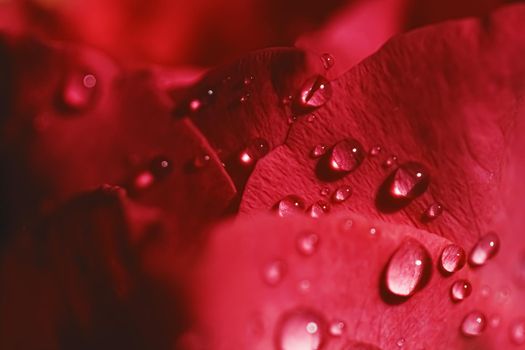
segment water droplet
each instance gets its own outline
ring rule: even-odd
[[[250,97],[250,93],[248,93],[244,94],[244,95],[240,97],[239,102],[243,104],[247,102],[248,101]]]
[[[201,168],[205,167],[209,162],[211,159],[211,158],[208,154],[204,154],[194,158],[193,162],[193,166],[198,169]]]
[[[342,233],[348,233],[352,230],[353,226],[353,220],[349,218],[343,218],[340,223],[339,226],[341,234]]]
[[[302,112],[307,111],[318,108],[322,106],[331,98],[332,94],[332,88],[330,83],[327,79],[320,75],[316,75],[306,80],[300,90],[299,94],[294,101],[294,107]]]
[[[398,247],[390,259],[386,272],[386,286],[391,293],[398,296],[407,297],[415,293],[421,285],[429,266],[430,258],[425,248],[420,243],[413,239],[408,239]]]
[[[398,339],[396,343],[397,347],[401,348],[404,347],[405,343],[405,339],[403,338],[399,338],[401,339]]]
[[[345,327],[345,323],[341,321],[338,320],[331,323],[329,329],[330,334],[335,337],[339,337],[343,334]]]
[[[318,218],[326,214],[331,210],[330,206],[327,202],[323,201],[317,201],[317,202],[311,205],[307,210],[308,215],[313,218]]]
[[[97,81],[96,77],[92,74],[71,73],[66,78],[63,84],[61,100],[65,108],[71,111],[79,111],[89,107],[95,97]]]
[[[277,349],[282,350],[320,350],[322,347],[325,340],[324,327],[325,329],[325,323],[321,316],[312,311],[306,310],[296,310],[285,315],[278,324],[276,331]]]
[[[440,267],[442,271],[446,274],[451,274],[455,272],[460,270],[465,265],[466,261],[466,254],[464,250],[459,246],[454,244],[450,244],[445,247],[442,252],[440,258]]]
[[[319,145],[314,146],[310,153],[311,158],[318,158],[326,154],[327,150],[327,146],[322,144],[317,144]]]
[[[491,292],[491,290],[489,286],[485,285],[483,285],[480,290],[481,297],[488,298]]]
[[[335,172],[347,173],[353,171],[361,164],[365,157],[365,154],[361,145],[358,141],[352,138],[350,138],[339,142],[332,147],[329,154],[328,164],[331,170]]]
[[[382,150],[381,146],[377,145],[375,146],[374,146],[370,149],[369,154],[370,156],[374,157],[378,156],[381,152]]]
[[[330,191],[331,190],[327,187],[323,187],[320,191],[320,195],[322,196],[326,196],[325,197],[329,195]]]
[[[465,316],[461,325],[461,331],[463,335],[473,337],[482,334],[486,327],[486,320],[485,315],[478,311],[472,311]]]
[[[397,156],[393,155],[389,157],[384,161],[383,166],[386,169],[388,169],[396,165],[398,161],[398,160]]]
[[[334,57],[330,54],[329,53],[325,53],[321,55],[321,60],[323,65],[326,70],[328,70],[333,67],[333,66],[335,63]]]
[[[251,75],[246,77],[245,77],[243,81],[243,84],[247,86],[247,85],[251,85],[255,79],[255,76]]]
[[[469,263],[473,266],[482,266],[498,252],[500,244],[498,235],[494,232],[490,232],[480,238],[476,244],[472,249],[469,256]]]
[[[389,178],[389,182],[388,187],[390,196],[395,199],[406,200],[411,200],[423,194],[429,185],[429,178],[427,170],[419,163],[415,162],[407,162],[398,167]]]
[[[501,322],[501,317],[498,315],[494,315],[490,317],[489,323],[492,328],[498,328]]]
[[[257,161],[266,155],[269,151],[269,145],[267,141],[261,138],[256,138],[250,142],[246,148],[240,153],[239,158],[240,163],[248,166],[253,165]]]
[[[520,320],[513,323],[510,328],[510,338],[513,344],[517,345],[521,345],[525,344],[525,320]]]
[[[347,200],[352,194],[352,188],[349,186],[342,186],[338,188],[337,188],[333,195],[332,199],[334,203],[341,203]]]
[[[263,279],[266,284],[270,286],[275,286],[281,282],[286,272],[286,267],[285,263],[280,260],[276,260],[269,263],[264,267],[263,272]]]
[[[309,232],[301,234],[297,239],[296,244],[297,249],[299,253],[305,256],[310,256],[314,254],[317,248],[319,241],[319,236],[314,233]]]
[[[472,287],[469,281],[465,280],[458,280],[452,284],[450,291],[451,299],[455,302],[459,302],[465,299],[470,295],[472,291]]]
[[[374,227],[372,227],[369,229],[369,233],[370,235],[375,237],[378,233],[378,229]]]
[[[443,206],[439,203],[434,203],[428,206],[428,207],[423,214],[423,221],[431,221],[435,219],[440,216],[443,212]]]
[[[290,95],[288,96],[286,96],[282,98],[281,102],[283,106],[285,106],[291,104],[291,103],[293,99],[294,98]]]
[[[301,280],[299,283],[299,291],[304,294],[309,292],[311,287],[311,284],[309,280]]]
[[[309,123],[313,123],[317,117],[316,116],[315,114],[310,114],[307,118],[307,120]]]
[[[192,99],[189,103],[189,107],[190,111],[194,112],[198,111],[201,107],[202,106],[202,102],[198,99]]]
[[[289,195],[280,200],[275,206],[277,213],[280,217],[285,217],[298,214],[304,212],[304,201],[300,197],[293,195]]]

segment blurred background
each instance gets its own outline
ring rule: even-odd
[[[513,0],[263,0],[0,0],[0,25],[4,31],[31,32],[47,38],[81,42],[101,49],[124,63],[153,63],[174,66],[194,66],[207,67],[229,60],[251,50],[271,46],[288,46],[296,44],[314,51],[333,51],[334,55],[347,65],[351,65],[374,51],[391,36],[409,29],[444,20],[467,16],[482,16],[502,4]]]

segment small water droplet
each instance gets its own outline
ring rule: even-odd
[[[193,162],[193,166],[197,169],[205,167],[209,162],[211,159],[211,158],[208,154],[204,154],[194,158]]]
[[[299,291],[304,294],[309,292],[311,287],[311,284],[309,280],[301,280],[299,283]]]
[[[382,150],[381,146],[377,145],[375,146],[374,146],[370,149],[369,154],[370,156],[375,157],[379,155],[382,151]]]
[[[485,285],[483,285],[480,290],[481,297],[488,298],[491,292],[491,288],[489,286]]]
[[[413,239],[408,239],[399,246],[390,259],[386,271],[386,286],[392,294],[403,297],[408,297],[415,293],[421,285],[429,266],[430,258],[425,248],[420,243]]]
[[[244,94],[244,95],[240,97],[239,102],[242,104],[246,103],[250,98],[250,93],[248,93]]]
[[[465,316],[461,325],[461,331],[463,335],[471,337],[478,336],[483,333],[486,327],[486,319],[483,313],[476,311],[472,311]]]
[[[296,122],[297,120],[297,116],[291,116],[289,117],[288,118],[288,124],[290,125]]]
[[[296,243],[296,247],[299,253],[305,256],[309,256],[313,255],[316,251],[319,241],[319,237],[316,233],[307,232],[300,235],[297,239]]]
[[[328,165],[331,171],[339,173],[346,173],[354,171],[362,162],[366,156],[360,143],[356,140],[352,138],[348,138],[335,144],[330,150],[329,154]]]
[[[327,202],[323,201],[320,200],[310,206],[307,210],[308,215],[313,218],[318,218],[326,214],[331,210],[330,206]]]
[[[342,186],[338,188],[337,188],[333,195],[332,201],[335,203],[341,203],[347,200],[352,194],[352,188],[349,186]]]
[[[443,206],[439,203],[434,203],[430,205],[429,205],[423,214],[423,221],[431,221],[435,219],[440,216],[443,212]]]
[[[246,148],[241,152],[239,156],[239,160],[242,165],[250,166],[263,157],[269,152],[269,146],[268,142],[264,139],[260,138],[256,138],[250,142]]]
[[[326,196],[325,197],[329,195],[330,191],[331,190],[327,187],[323,187],[320,191],[320,195],[322,196]]]
[[[405,343],[405,339],[403,338],[399,338],[401,339],[398,339],[396,343],[397,347],[401,348],[404,347]]]
[[[391,156],[389,156],[383,163],[383,168],[388,169],[396,165],[398,161],[398,160],[397,156],[393,155]]]
[[[307,79],[301,88],[299,94],[294,101],[294,107],[299,110],[304,112],[312,110],[320,107],[324,105],[331,98],[332,94],[332,88],[330,82],[324,77],[320,75],[316,75],[308,79]]]
[[[334,336],[335,337],[339,337],[343,334],[345,327],[345,323],[339,320],[335,321],[333,321],[330,325],[329,329],[330,335]]]
[[[300,197],[293,195],[289,195],[280,200],[275,206],[275,209],[280,217],[285,217],[298,214],[304,212],[304,201]]]
[[[325,53],[321,55],[321,60],[325,70],[328,70],[334,66],[335,62],[334,58],[331,54],[327,53]]]
[[[246,77],[245,77],[243,81],[243,84],[247,86],[247,85],[251,85],[255,79],[255,76],[251,75],[250,75]]]
[[[267,264],[263,269],[263,279],[266,284],[270,286],[275,286],[281,282],[286,272],[286,266],[284,262],[280,260],[276,260]]]
[[[278,324],[276,330],[276,342],[278,350],[320,350],[325,340],[325,322],[320,315],[313,311],[300,309],[284,315]]]
[[[314,146],[310,153],[311,158],[318,158],[326,154],[328,148],[327,146],[322,144],[317,144],[319,145]]]
[[[429,178],[427,170],[419,163],[415,162],[407,162],[398,167],[389,178],[388,188],[389,190],[389,194],[392,198],[400,200],[411,200],[423,194],[426,190],[429,184]]]
[[[525,320],[518,320],[520,321],[516,321],[511,325],[510,330],[510,338],[513,344],[517,345],[521,345],[525,344]]]
[[[463,268],[466,262],[466,254],[464,250],[459,246],[454,244],[450,244],[445,247],[442,252],[440,258],[440,267],[442,271],[446,274],[451,274]]]
[[[149,169],[151,172],[155,177],[157,179],[163,178],[172,172],[173,168],[171,161],[165,157],[161,156],[156,156],[150,163],[150,167]]]
[[[353,220],[349,218],[343,218],[339,224],[340,232],[345,234],[350,232],[352,230],[353,226]]]
[[[378,229],[374,227],[371,227],[369,230],[369,234],[374,237],[377,236],[378,232]]]
[[[290,105],[293,99],[294,98],[290,95],[288,96],[286,96],[282,98],[281,102],[283,106]]]
[[[70,73],[66,78],[63,84],[61,100],[65,108],[71,111],[79,111],[88,107],[92,102],[95,96],[96,92],[97,78],[92,74]]]
[[[501,322],[501,317],[498,315],[492,315],[489,320],[489,323],[492,328],[498,328]]]
[[[465,280],[458,280],[452,284],[450,291],[451,298],[453,302],[458,302],[462,301],[468,297],[469,297],[472,291],[472,287],[469,281]]]
[[[498,252],[500,244],[498,235],[494,232],[490,232],[480,238],[476,244],[472,249],[469,256],[469,262],[471,266],[482,266]]]
[[[307,118],[307,120],[309,123],[313,123],[317,117],[316,116],[315,114],[310,114]]]

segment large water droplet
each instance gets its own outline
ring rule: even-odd
[[[314,146],[310,153],[311,158],[318,158],[326,154],[328,148],[327,146],[322,144],[317,144],[319,145]]]
[[[280,200],[274,207],[277,213],[281,217],[285,217],[299,214],[304,212],[304,208],[305,208],[303,199],[297,196],[293,195],[289,195]]]
[[[420,243],[413,239],[408,239],[399,246],[390,259],[387,267],[385,276],[386,280],[386,286],[389,292],[396,296],[407,297],[412,295],[421,287],[422,283],[425,279],[430,262],[430,258],[425,248]]]
[[[321,60],[323,65],[326,70],[328,70],[333,67],[333,66],[335,63],[334,57],[330,54],[329,53],[325,53],[321,55]]]
[[[347,173],[355,170],[363,161],[366,155],[360,143],[356,139],[350,138],[339,142],[333,146],[329,153],[328,165],[332,171],[339,173]]]
[[[281,282],[286,272],[286,267],[285,263],[280,260],[276,260],[269,263],[263,268],[263,272],[262,276],[265,283],[270,286],[275,286]]]
[[[276,330],[276,348],[279,350],[317,350],[321,349],[325,340],[325,322],[320,315],[315,312],[308,310],[296,310],[285,315],[278,324]]]
[[[345,327],[345,323],[341,321],[337,320],[339,321],[334,321],[330,324],[329,331],[331,335],[335,337],[339,337],[343,334]]]
[[[352,194],[352,188],[349,186],[342,186],[338,188],[337,188],[333,195],[332,200],[335,203],[341,203],[347,200]]]
[[[142,171],[134,178],[132,186],[129,189],[132,194],[136,191],[144,190],[152,186],[155,182],[160,180],[164,178],[171,173],[172,169],[172,165],[170,161],[166,158],[162,156],[158,156],[152,159],[147,170]]]
[[[316,233],[307,232],[302,234],[297,238],[296,245],[297,249],[299,253],[305,256],[310,256],[314,254],[317,248],[319,241],[319,237]]]
[[[452,284],[450,292],[451,298],[454,302],[459,302],[465,299],[470,295],[472,291],[472,287],[469,281],[465,280],[458,280]]]
[[[439,217],[443,212],[443,206],[439,203],[433,203],[427,207],[422,216],[423,221],[428,222],[433,220]]]
[[[318,218],[326,214],[330,211],[331,207],[330,206],[327,202],[320,200],[311,205],[307,210],[308,215],[313,218]]]
[[[465,316],[461,325],[461,331],[463,335],[471,337],[478,336],[482,334],[486,327],[486,318],[484,314],[478,311],[472,311]]]
[[[95,97],[97,81],[96,77],[92,74],[71,73],[66,78],[63,84],[61,100],[62,103],[65,108],[70,111],[79,111],[89,107]]]
[[[324,77],[320,75],[316,75],[306,80],[294,101],[294,109],[304,112],[310,111],[324,105],[332,96],[332,88],[330,82]]]
[[[443,273],[447,274],[451,274],[455,272],[460,270],[465,265],[466,261],[466,254],[464,250],[459,246],[454,244],[450,244],[445,247],[442,252],[440,258],[440,268]]]
[[[500,244],[498,235],[494,232],[490,232],[480,238],[476,244],[472,249],[469,256],[469,263],[473,266],[482,266],[498,252]]]
[[[269,146],[268,142],[264,139],[260,138],[256,138],[250,142],[246,148],[240,153],[239,158],[240,163],[247,166],[253,165],[257,161],[261,158],[265,156],[269,151]]]
[[[520,320],[513,323],[510,328],[510,338],[513,344],[517,345],[521,345],[525,344],[525,320]]]

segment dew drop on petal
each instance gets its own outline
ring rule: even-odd
[[[512,343],[519,346],[525,344],[525,320],[521,320],[514,322],[510,327],[510,339]]]
[[[247,85],[251,85],[255,79],[255,76],[251,75],[247,76],[246,76],[243,81],[243,84],[247,86]]]
[[[339,337],[343,334],[345,327],[345,323],[339,320],[336,320],[331,323],[329,327],[329,334],[335,337]]]
[[[430,179],[427,171],[419,162],[407,162],[400,165],[389,178],[388,188],[389,194],[392,198],[402,200],[411,200],[423,194],[428,187]]]
[[[96,77],[92,74],[86,74],[72,73],[67,76],[63,84],[62,93],[62,102],[65,108],[72,111],[79,111],[89,107],[95,97],[97,81]]]
[[[275,207],[274,207],[277,213],[280,217],[286,217],[299,214],[304,212],[304,208],[305,208],[303,199],[297,196],[293,195],[288,195],[276,203]]]
[[[331,54],[327,53],[325,53],[321,55],[321,60],[323,65],[326,70],[328,70],[334,66],[335,62],[334,58]]]
[[[337,188],[332,197],[332,201],[335,203],[341,203],[347,200],[352,194],[352,188],[349,186],[342,186],[338,188]]]
[[[377,145],[375,146],[373,146],[369,151],[369,155],[373,157],[374,157],[378,156],[381,152],[382,150],[381,146]]]
[[[326,196],[325,197],[329,195],[330,191],[331,190],[327,187],[323,187],[320,191],[320,195],[322,196]]]
[[[276,348],[279,350],[320,350],[324,344],[325,340],[325,322],[320,315],[313,311],[301,309],[285,314],[277,325],[276,332]]]
[[[152,186],[155,181],[155,177],[150,171],[146,170],[147,171],[140,172],[135,178],[133,182],[133,188],[137,190],[144,190]]]
[[[423,220],[426,221],[431,221],[439,217],[443,212],[443,206],[439,203],[434,203],[430,205],[429,205],[423,214]]]
[[[493,232],[489,232],[480,238],[471,251],[469,257],[469,262],[471,266],[482,266],[498,252],[500,245],[499,238],[497,234]]]
[[[154,176],[158,179],[163,178],[171,173],[173,169],[173,166],[171,161],[165,157],[161,156],[156,156],[150,163],[150,169],[149,169]]]
[[[353,226],[353,220],[349,218],[343,218],[340,223],[339,226],[340,232],[345,234],[350,232],[352,230]]]
[[[355,170],[362,162],[366,156],[362,146],[358,141],[352,138],[348,138],[335,144],[330,150],[328,162],[328,165],[331,171],[336,172],[347,173]]]
[[[286,272],[286,267],[285,263],[280,260],[276,260],[269,263],[263,268],[263,272],[262,276],[265,283],[270,286],[275,286],[281,282]]]
[[[211,158],[208,154],[204,154],[202,155],[196,156],[193,161],[193,166],[197,169],[205,167],[210,162]]]
[[[493,328],[498,328],[501,322],[501,317],[498,315],[492,315],[489,320],[489,325]]]
[[[389,156],[383,163],[383,168],[388,169],[396,165],[398,161],[398,160],[397,156],[393,155],[391,156]]]
[[[466,336],[472,337],[481,335],[486,327],[486,318],[484,314],[478,311],[472,311],[466,315],[462,322],[461,327],[461,333]]]
[[[452,284],[450,291],[450,295],[453,302],[458,302],[462,301],[468,297],[469,297],[472,292],[472,287],[469,281],[465,280],[458,280]]]
[[[489,297],[491,292],[491,288],[489,286],[485,285],[483,285],[480,290],[480,293],[482,297],[487,298]]]
[[[332,94],[332,88],[330,82],[324,77],[320,75],[316,75],[308,79],[307,79],[301,88],[299,94],[296,98],[294,102],[295,107],[303,111],[313,110],[322,106],[331,98]]]
[[[386,281],[385,285],[392,294],[403,297],[408,297],[415,293],[421,285],[429,266],[430,258],[425,248],[420,243],[413,239],[408,239],[399,246],[390,259],[385,274]]]
[[[401,348],[404,347],[405,343],[405,339],[403,338],[399,338],[401,339],[398,339],[396,343],[397,347]]]
[[[310,123],[313,123],[316,119],[317,118],[315,114],[311,114],[307,117],[307,121]]]
[[[318,158],[326,154],[327,150],[327,146],[322,144],[317,144],[319,145],[314,146],[310,153],[310,157],[316,159],[314,158]]]
[[[525,254],[521,253],[517,259],[514,271],[514,279],[517,286],[521,287],[525,287]]]
[[[305,256],[309,256],[313,255],[316,251],[317,247],[319,243],[319,237],[316,233],[307,232],[300,235],[297,239],[296,243],[296,247],[299,253]]]
[[[260,138],[256,138],[250,142],[247,146],[239,155],[239,162],[243,165],[249,166],[254,164],[257,161],[266,155],[269,151],[269,146],[268,142],[264,139]]]
[[[308,280],[301,280],[298,287],[299,291],[304,294],[309,292],[311,287],[311,282]]]
[[[326,214],[330,211],[331,207],[330,206],[327,202],[320,200],[310,206],[307,210],[308,215],[313,218],[318,218]]]
[[[463,248],[455,244],[450,244],[445,247],[442,252],[440,258],[440,265],[441,271],[447,274],[451,274],[463,268],[466,262],[466,254]]]

